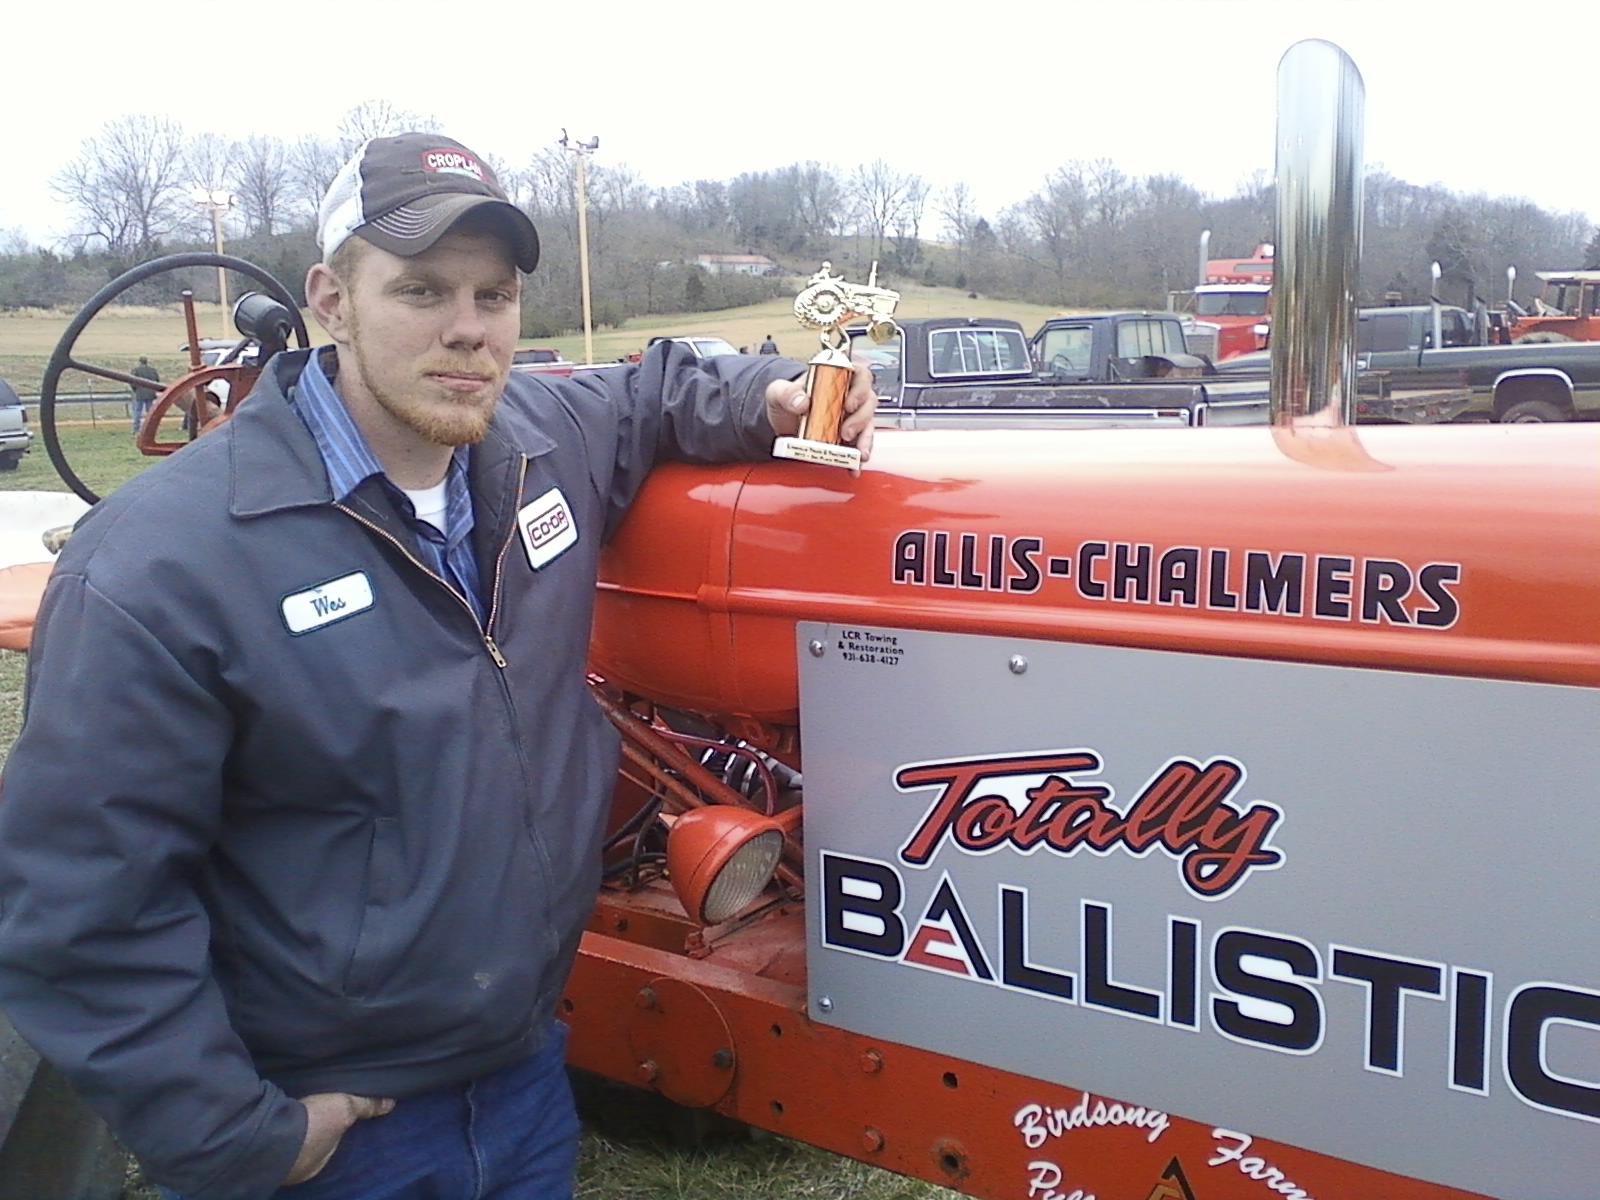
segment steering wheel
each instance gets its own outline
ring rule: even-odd
[[[1064,353],[1056,353],[1052,358],[1049,365],[1052,373],[1058,375],[1077,374],[1078,370],[1070,357]]]
[[[123,293],[154,276],[176,270],[199,267],[224,268],[250,278],[287,309],[297,345],[306,349],[311,343],[297,303],[284,286],[265,270],[241,258],[209,252],[190,252],[161,257],[127,271],[96,292],[67,327],[52,354],[41,381],[39,414],[42,436],[51,461],[58,474],[76,494],[92,505],[100,499],[71,466],[61,444],[57,419],[57,397],[62,375],[71,370],[117,382],[132,388],[149,388],[152,382],[120,370],[83,361],[73,353],[81,335],[90,322]],[[245,335],[216,365],[203,366],[191,293],[183,293],[191,370],[160,390],[136,439],[142,454],[163,456],[183,447],[184,442],[163,442],[156,440],[162,418],[174,403],[193,417],[186,422],[190,441],[219,420],[232,415],[259,373],[260,364],[246,365],[238,361],[257,339]],[[206,385],[223,381],[228,385],[228,402],[219,415]]]

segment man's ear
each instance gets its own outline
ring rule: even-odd
[[[318,262],[308,270],[305,285],[307,305],[318,322],[335,342],[342,344],[348,342],[350,296],[347,285],[327,264]]]

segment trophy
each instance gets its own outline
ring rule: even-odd
[[[810,360],[803,387],[810,400],[809,410],[803,418],[798,436],[777,438],[773,450],[773,456],[846,468],[859,473],[861,458],[858,448],[841,444],[840,426],[844,416],[844,404],[853,376],[853,367],[846,349],[850,340],[842,328],[849,320],[867,320],[869,337],[880,344],[899,334],[893,315],[900,293],[876,287],[877,262],[873,263],[867,285],[851,284],[831,272],[831,262],[826,261],[795,299],[794,312],[802,327],[819,330],[820,352]]]

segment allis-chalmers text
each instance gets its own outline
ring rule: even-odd
[[[1059,588],[1085,602],[1160,606],[1220,613],[1255,614],[1429,629],[1449,629],[1461,616],[1456,590],[1462,581],[1462,565],[1446,561],[1418,563],[1383,557],[1193,546],[1159,547],[1151,543],[1086,539],[1069,548],[1047,547],[1042,537],[932,530],[905,530],[893,541],[891,580],[896,585],[1024,594]]]

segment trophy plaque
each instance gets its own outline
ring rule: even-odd
[[[831,263],[825,261],[794,301],[795,316],[804,328],[819,330],[820,352],[810,360],[803,387],[811,402],[797,436],[776,439],[773,456],[860,471],[861,455],[856,447],[842,444],[840,429],[844,416],[844,403],[854,374],[847,348],[850,340],[843,327],[851,320],[867,320],[869,337],[881,344],[900,333],[892,318],[900,293],[876,287],[877,265],[874,261],[867,285],[851,284],[832,272]]]

